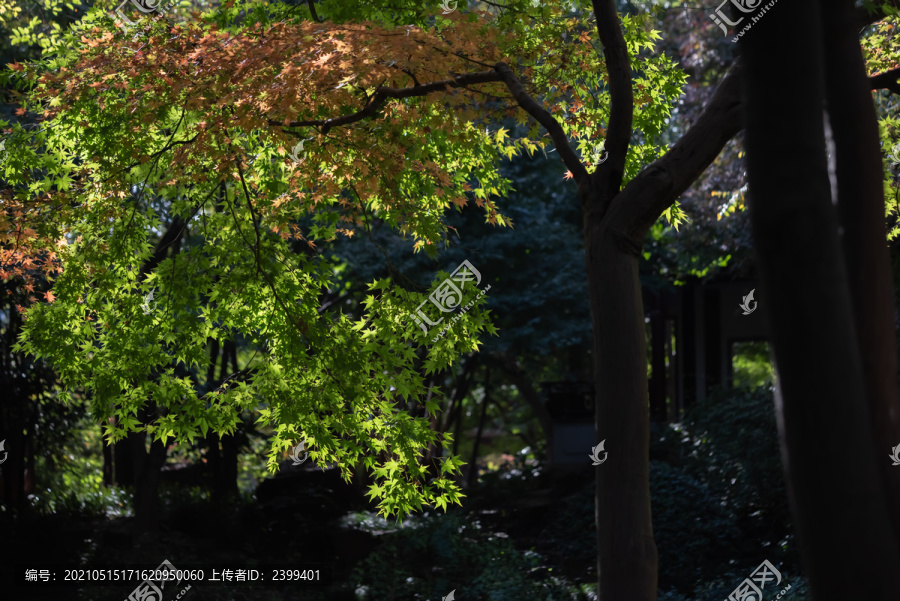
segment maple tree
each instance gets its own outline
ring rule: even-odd
[[[336,266],[313,254],[292,254],[290,243],[301,242],[312,250],[377,218],[412,238],[416,249],[432,252],[445,238],[442,211],[473,201],[484,208],[488,223],[508,224],[494,200],[510,187],[496,172],[500,157],[545,149],[539,128],[544,126],[573,178],[584,188],[589,172],[625,182],[664,150],[655,142],[685,79],[668,58],[651,55],[655,34],[643,18],[609,16],[625,30],[613,38],[620,56],[644,54],[634,78],[637,101],[628,105],[628,122],[607,151],[614,157],[597,169],[594,157],[619,107],[606,90],[615,86],[599,53],[592,13],[519,3],[511,11],[422,16],[418,25],[391,26],[358,19],[373,7],[357,6],[351,22],[321,6],[330,21],[274,20],[260,10],[236,26],[234,6],[206,16],[206,24],[150,24],[133,40],[123,40],[95,13],[71,31],[72,49],[36,64],[11,66],[32,90],[25,106],[43,113],[39,133],[14,127],[10,140],[16,152],[5,164],[8,240],[16,240],[3,259],[26,274],[33,260],[52,273],[63,267],[54,284],[55,301],[30,307],[22,349],[51,359],[66,386],[91,388],[96,419],[118,418],[105,429],[110,442],[144,430],[158,440],[187,440],[209,429],[229,433],[241,412],[259,408],[259,421],[274,428],[269,465],[300,436],[310,442],[313,458],[346,466],[362,461],[377,478],[370,492],[384,512],[401,514],[429,503],[442,507],[460,498],[449,478],[460,462],[448,457],[432,481],[417,461],[417,450],[435,441],[425,421],[396,410],[395,401],[421,398],[422,377],[477,347],[476,334],[491,329],[482,310],[469,311],[443,340],[430,346],[409,317],[423,297],[383,281],[372,284],[366,318],[354,324],[341,315],[319,313],[317,298]],[[238,334],[260,345],[259,359],[204,397],[184,370],[204,365],[207,340],[224,341]],[[532,125],[526,137],[511,139],[506,129],[489,132],[490,119],[508,115]],[[651,541],[648,502],[634,511]],[[143,311],[141,300],[155,290],[157,311]],[[168,226],[155,251],[147,240],[161,233],[160,220]],[[642,142],[628,145],[632,123]],[[646,494],[646,479],[627,478]],[[652,571],[643,556],[626,558]],[[670,203],[664,208],[676,223],[679,216]],[[284,160],[291,146],[297,162]]]
[[[3,277],[21,276],[26,287],[41,276],[55,279],[42,304],[33,299],[20,349],[51,359],[69,393],[82,386],[92,391],[91,409],[111,442],[130,436],[187,441],[208,431],[229,433],[245,411],[273,430],[269,466],[298,439],[306,440],[317,462],[337,461],[349,479],[349,467],[361,461],[377,479],[369,492],[383,513],[403,515],[427,504],[445,508],[462,497],[452,478],[461,462],[445,457],[437,474],[419,462],[420,450],[439,441],[425,419],[411,417],[403,405],[419,401],[431,413],[439,408],[434,396],[426,398],[424,378],[477,348],[480,333],[495,333],[480,299],[439,342],[432,343],[410,317],[426,296],[387,279],[371,283],[365,318],[355,321],[319,305],[341,265],[320,252],[336,236],[363,232],[377,219],[409,237],[413,248],[434,255],[447,239],[444,211],[474,202],[498,226],[510,225],[497,202],[511,187],[496,169],[502,158],[554,148],[567,169],[582,208],[594,332],[597,434],[614,450],[597,477],[598,558],[601,598],[650,600],[656,596],[656,560],[649,506],[646,349],[638,266],[644,237],[661,216],[677,225],[683,218],[675,201],[739,130],[741,60],[736,61],[699,117],[670,150],[658,141],[686,77],[667,57],[654,54],[655,33],[644,16],[618,15],[611,0],[540,3],[513,0],[505,6],[440,15],[436,2],[323,2],[298,10],[252,2],[225,4],[183,24],[144,19],[134,37],[124,37],[99,7],[71,27],[57,47],[35,63],[14,64],[4,77],[28,92],[22,107],[40,116],[39,130],[8,123],[1,215]],[[256,346],[255,358],[213,390],[200,395],[207,348],[238,337]],[[531,127],[523,138],[490,126],[504,116]],[[596,164],[601,144],[609,160]]]

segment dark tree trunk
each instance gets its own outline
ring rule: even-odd
[[[35,492],[36,486],[35,461],[34,436],[31,432],[25,438],[25,453],[26,461],[23,488],[26,498]]]
[[[160,471],[166,460],[166,446],[160,441],[152,441],[149,452],[145,448],[147,436],[145,432],[129,433],[128,439],[134,463],[135,484],[134,490],[135,527],[134,534],[136,540],[155,541],[158,535],[159,517],[158,491],[160,478]]]
[[[207,472],[211,477],[212,487],[211,495],[214,503],[220,506],[223,499],[224,487],[222,480],[222,473],[220,444],[220,436],[215,432],[209,431],[204,441],[207,448],[205,454],[206,462],[203,466]]]
[[[604,440],[609,459],[596,468],[596,515],[600,588],[600,599],[604,601],[655,601],[657,585],[657,552],[652,530],[649,488],[649,405],[644,317],[638,268],[639,255],[621,246],[614,229],[607,224],[588,221],[586,225],[586,257],[594,330],[595,384],[597,388],[595,423],[598,443]]]
[[[463,400],[468,393],[469,387],[477,364],[474,358],[465,362],[462,369],[462,373],[456,376],[455,384],[448,398],[448,405],[443,419],[433,416],[433,426],[442,438],[453,423],[458,414],[457,408],[462,404]],[[429,444],[423,464],[432,464],[435,456],[436,447],[433,443]]]
[[[478,468],[477,462],[481,440],[485,423],[488,405],[490,401],[489,384],[489,370],[486,370],[485,383],[485,395],[482,401],[482,408],[475,438],[473,446],[472,457],[469,467],[467,480],[469,489],[473,489],[477,482]]]
[[[4,505],[18,512],[24,511],[27,506],[27,500],[25,480],[26,462],[25,457],[26,441],[21,428],[11,430],[7,436],[5,446],[6,460],[0,467],[0,474],[2,474],[2,489]],[[16,423],[8,424],[14,427]]]
[[[463,411],[464,407],[463,401],[464,397],[462,397],[457,404],[455,415],[454,433],[452,451],[453,456],[457,454],[463,419],[464,418]]]
[[[211,431],[206,439],[209,446],[207,456],[208,461],[207,466],[212,476],[213,487],[212,492],[212,500],[220,507],[224,506],[229,497],[237,493],[238,489],[237,482],[237,441],[234,435],[219,435]]]
[[[742,38],[746,59],[744,97],[751,222],[761,278],[760,287],[769,303],[767,312],[779,377],[776,405],[788,490],[804,567],[816,601],[856,599],[884,601],[900,599],[900,555],[895,544],[872,436],[864,369],[856,331],[849,277],[838,237],[838,223],[827,175],[823,122],[824,94],[824,46],[841,42],[823,34],[821,8],[813,0],[796,0],[781,4]],[[844,125],[855,127],[860,116],[847,115],[854,120]],[[838,155],[838,162],[846,158],[847,146]],[[841,87],[852,87],[854,82],[841,80]]]
[[[650,312],[651,348],[651,356],[652,374],[649,381],[650,403],[650,419],[657,422],[665,422],[667,413],[666,408],[666,334],[664,304],[664,294],[661,290],[656,294],[654,294],[651,303],[652,308]]]
[[[103,463],[103,485],[107,487],[111,486],[115,483],[114,473],[113,446],[106,443],[106,440],[101,440]]]
[[[238,475],[238,445],[236,434],[227,434],[220,437],[221,445],[221,459],[219,469],[216,478],[216,488],[220,497],[224,499],[235,496],[238,491],[237,479]],[[236,354],[236,344],[231,340],[227,340],[224,345],[220,375],[220,382],[227,378],[229,361],[234,374],[239,371]]]
[[[598,596],[601,601],[655,601],[657,594],[657,552],[652,529],[649,484],[649,404],[645,326],[638,266],[643,242],[651,226],[700,175],[740,129],[739,61],[735,62],[697,121],[661,159],[656,160],[620,191],[624,170],[625,156],[632,132],[633,97],[630,61],[612,0],[594,0],[593,4],[609,78],[611,109],[606,141],[609,157],[592,175],[564,147],[558,152],[576,179],[584,217],[584,235],[594,340],[596,407],[595,417],[596,443],[605,440],[608,459],[596,468],[596,512],[598,563]],[[545,119],[555,140],[563,134]]]
[[[893,283],[886,237],[882,161],[877,118],[854,18],[856,11],[853,1],[841,0],[823,11],[826,67],[826,91],[829,119],[836,149],[837,207],[843,234],[842,242],[850,284],[858,342],[861,350],[870,421],[876,450],[875,462],[886,490],[888,507],[900,508],[900,473],[886,459],[885,453],[900,441],[900,399],[897,392],[896,373],[897,364],[894,313]],[[890,511],[895,542],[900,546],[900,511]]]
[[[592,312],[597,441],[608,440],[609,459],[597,468],[596,503],[599,601],[655,601],[657,592],[657,561],[651,521],[648,474],[649,415],[644,324],[638,264],[644,238],[654,222],[698,178],[741,127],[739,83],[740,61],[736,60],[701,115],[671,149],[622,188],[626,154],[632,135],[634,103],[632,73],[629,55],[613,0],[592,0],[599,38],[602,45],[611,102],[605,144],[609,158],[590,174],[573,149],[561,124],[530,95],[506,63],[497,63],[494,69],[520,107],[545,128],[578,187],[578,198],[582,208],[589,289]]]
[[[115,482],[118,486],[123,487],[134,486],[135,480],[134,463],[134,459],[131,446],[127,438],[117,441],[113,446],[114,468],[114,476]],[[117,423],[117,418],[112,418]]]
[[[158,538],[159,512],[158,493],[160,478],[160,471],[166,460],[166,446],[159,440],[153,440],[148,453],[146,446],[147,434],[143,431],[129,433],[126,439],[116,445],[115,461],[118,480],[120,469],[123,476],[131,476],[134,486],[135,530],[135,539],[153,542]],[[179,217],[175,217],[157,244],[153,254],[142,266],[138,279],[142,281],[169,255],[174,256],[180,252],[181,238],[186,228],[186,223]],[[151,422],[150,416],[157,412],[157,405],[149,398],[147,407],[139,411],[141,423],[146,424]],[[131,466],[132,474],[125,474],[126,466]]]
[[[238,491],[238,441],[236,435],[224,435],[221,440],[222,448],[222,482],[223,490],[226,496],[236,495]]]

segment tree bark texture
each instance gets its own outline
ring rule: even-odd
[[[817,601],[856,599],[884,601],[900,599],[900,557],[895,543],[873,441],[865,375],[854,314],[850,280],[838,236],[838,216],[832,203],[827,172],[823,118],[825,91],[825,46],[842,42],[824,34],[822,12],[813,0],[780,3],[742,38],[745,64],[744,107],[751,221],[761,280],[760,287],[770,305],[767,312],[779,377],[776,406],[789,495],[805,571]],[[840,162],[847,157],[846,134],[836,130],[838,164],[846,186],[853,186]],[[853,98],[853,81],[840,83],[848,89],[832,91]],[[848,239],[852,253],[862,252],[852,236]]]
[[[878,467],[886,491],[888,507],[900,508],[900,474],[887,459],[886,452],[900,442],[900,400],[897,389],[897,363],[894,321],[894,294],[889,252],[886,241],[885,210],[881,151],[877,117],[859,41],[859,36],[853,20],[857,10],[852,1],[840,0],[823,12],[827,106],[836,149],[837,204],[859,348],[861,352],[871,427],[877,453],[872,459]],[[890,511],[894,541],[900,546],[900,511]]]

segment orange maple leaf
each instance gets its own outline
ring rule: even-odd
[[[567,170],[564,177],[564,180],[568,180],[573,178],[573,175],[571,171]]]
[[[52,292],[53,291],[48,291],[44,293],[44,295],[48,302],[53,303],[56,297]]]

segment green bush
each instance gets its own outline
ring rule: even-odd
[[[650,485],[654,536],[657,544],[660,588],[670,588],[683,592],[692,592],[696,583],[716,578],[722,570],[724,560],[736,555],[733,541],[740,540],[742,535],[732,515],[720,505],[711,491],[699,481],[679,469],[659,461],[650,461]]]
[[[440,599],[454,589],[457,597],[473,601],[519,601],[523,599],[550,601],[573,600],[574,596],[560,578],[553,577],[542,565],[541,557],[533,552],[516,550],[509,538],[484,531],[477,520],[468,520],[459,512],[426,517],[415,527],[405,527],[389,535],[383,546],[360,564],[352,573],[359,599],[385,601],[419,599]]]
[[[753,563],[761,550],[772,546],[783,548],[791,535],[791,518],[783,474],[771,388],[718,390],[691,411],[686,421],[689,450],[685,453],[684,470],[704,484],[735,517],[748,544],[742,548],[748,553],[748,562]]]
[[[740,388],[716,391],[690,411],[682,424],[672,424],[654,433],[651,446],[651,487],[654,527],[660,558],[660,590],[667,593],[666,601],[680,601],[680,595],[702,599],[724,598],[765,558],[778,567],[792,585],[791,598],[800,601],[803,587],[799,578],[799,558],[791,528],[791,518],[782,470],[771,388],[761,387],[756,389]],[[692,587],[688,581],[691,576],[697,579]]]

